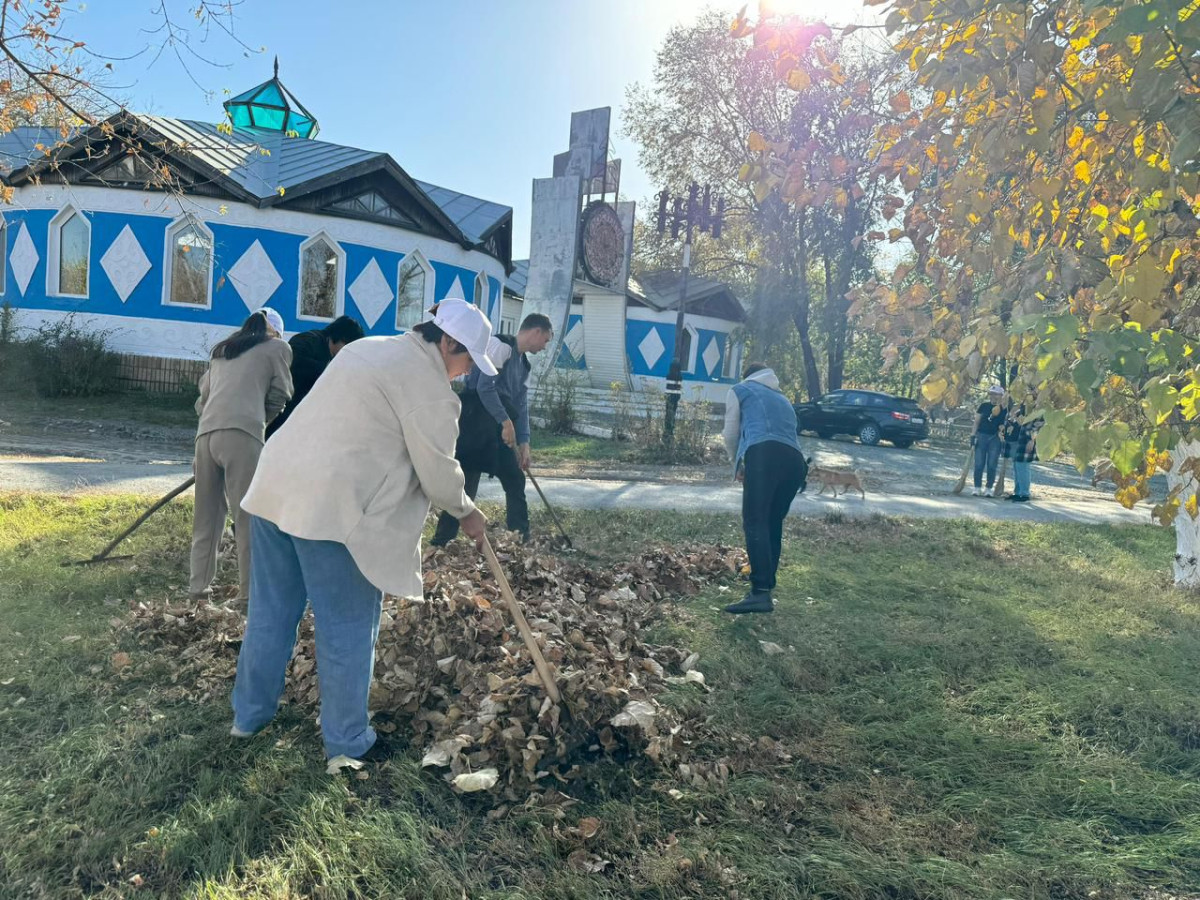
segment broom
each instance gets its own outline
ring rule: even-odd
[[[968,476],[971,470],[974,456],[974,448],[973,446],[968,449],[968,453],[966,458],[959,478],[952,489],[952,493],[956,495],[961,494],[965,487]]]

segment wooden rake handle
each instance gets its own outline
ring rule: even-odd
[[[526,620],[491,544],[485,533],[482,544],[483,552],[491,572],[499,587],[524,643],[529,651],[546,692],[554,703],[561,704],[561,696],[549,667]]]
[[[542,500],[564,540],[568,548],[574,549],[573,543],[564,528],[555,510],[549,503],[536,478],[531,470],[527,470],[527,474],[536,491]]]

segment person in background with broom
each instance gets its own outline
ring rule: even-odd
[[[525,493],[525,473],[530,467],[530,423],[527,385],[531,368],[527,355],[542,352],[553,336],[553,326],[547,316],[535,313],[525,316],[516,336],[500,335],[491,339],[496,349],[488,353],[497,363],[499,371],[493,377],[474,369],[466,378],[455,454],[464,472],[467,496],[475,499],[482,473],[498,476],[506,498],[506,527],[528,541],[530,534],[529,514]],[[457,536],[459,520],[444,512],[439,519],[430,545],[443,547]]]
[[[420,537],[431,503],[455,516],[465,533],[483,546],[486,520],[465,493],[463,472],[454,457],[460,402],[450,382],[476,365],[487,376],[497,372],[486,352],[492,328],[480,310],[458,297],[434,306],[432,318],[400,336],[362,338],[343,348],[281,429],[264,446],[260,464],[241,506],[249,516],[254,548],[249,608],[232,697],[232,737],[247,738],[266,727],[276,714],[301,618],[310,603],[314,614],[317,673],[321,698],[320,724],[327,758],[362,758],[375,743],[376,734],[369,724],[368,700],[384,592],[405,598],[422,596]]]
[[[237,331],[213,347],[209,367],[199,382],[200,395],[195,407],[199,416],[193,469],[196,481],[189,592],[192,601],[198,603],[210,599],[219,548],[229,510],[233,511],[239,573],[239,603],[248,600],[250,583],[250,525],[240,505],[255,473],[264,442],[264,427],[282,411],[292,394],[291,349],[282,338],[285,324],[277,311],[264,307],[251,314]]]

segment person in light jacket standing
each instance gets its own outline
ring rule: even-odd
[[[292,394],[291,349],[281,338],[284,327],[282,319],[274,309],[262,308],[247,318],[239,330],[213,347],[209,368],[201,378],[196,409],[199,419],[195,444],[194,471],[196,481],[189,593],[193,602],[201,602],[211,597],[211,585],[216,573],[218,551],[228,512],[233,511],[239,573],[239,601],[247,600],[250,583],[250,525],[240,505],[254,475],[263,446],[265,426],[281,412]]]
[[[234,737],[248,737],[265,727],[276,713],[300,620],[309,602],[314,612],[317,669],[321,699],[320,721],[327,757],[362,757],[377,739],[368,722],[368,701],[383,592],[401,596],[422,595],[420,536],[431,503],[456,517],[465,533],[481,545],[486,521],[465,493],[463,472],[454,457],[460,405],[450,381],[470,371],[473,362],[488,376],[497,373],[486,352],[492,330],[479,309],[456,297],[434,307],[432,318],[400,336],[363,338],[343,348],[283,426],[265,445],[256,476],[243,501],[254,542],[250,603],[232,698]]]
[[[778,378],[771,369],[760,363],[750,363],[743,372],[743,381],[731,388],[727,396],[723,437],[727,453],[733,462],[735,478],[743,481],[742,518],[751,571],[751,590],[743,600],[725,607],[725,611],[734,614],[772,612],[774,607],[772,596],[781,555],[783,523],[796,494],[805,488],[807,464],[799,447],[795,409],[779,388]]]

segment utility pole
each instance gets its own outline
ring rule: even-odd
[[[673,443],[677,411],[682,392],[683,354],[686,302],[690,270],[693,229],[709,234],[715,239],[720,239],[723,223],[725,200],[717,197],[714,210],[711,188],[705,185],[702,195],[700,185],[693,181],[685,198],[678,194],[673,197],[666,188],[657,195],[659,202],[657,232],[662,237],[669,227],[672,239],[678,240],[682,229],[684,235],[682,268],[675,331],[675,345],[666,385],[666,403],[663,440],[669,448]]]

